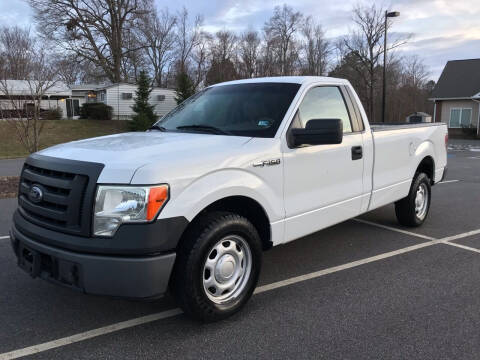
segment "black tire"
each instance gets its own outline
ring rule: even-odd
[[[411,186],[408,196],[400,200],[395,203],[395,211],[398,222],[402,225],[410,227],[417,227],[423,224],[426,219],[427,218],[431,202],[431,182],[428,176],[424,173],[416,173]],[[421,185],[426,191],[427,202],[425,212],[421,217],[417,214],[415,201],[418,189]]]
[[[213,322],[229,317],[240,310],[250,298],[257,284],[262,262],[262,250],[260,237],[256,229],[246,218],[234,213],[215,211],[203,215],[193,223],[187,231],[179,246],[171,283],[173,293],[178,303],[187,315],[203,322]],[[211,300],[207,294],[204,285],[204,264],[213,247],[227,236],[238,236],[244,239],[249,246],[251,257],[251,268],[250,275],[245,277],[244,287],[237,297],[226,303],[218,304]]]

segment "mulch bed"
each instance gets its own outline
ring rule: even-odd
[[[19,176],[8,176],[4,177],[0,177],[0,199],[5,198],[13,198],[17,196],[19,180]]]

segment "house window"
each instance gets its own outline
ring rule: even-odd
[[[122,93],[121,96],[123,100],[131,100],[132,98],[132,93]]]
[[[157,98],[158,101],[164,101],[165,99],[165,95],[158,95]]]
[[[451,111],[450,116],[449,127],[451,128],[455,128],[470,127],[471,124],[472,110],[471,108],[452,108]]]
[[[100,101],[104,102],[105,100],[105,94],[106,93],[102,92],[100,94]]]

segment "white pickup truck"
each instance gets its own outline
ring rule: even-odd
[[[52,147],[29,156],[21,173],[18,205],[10,235],[19,266],[32,275],[87,293],[142,299],[156,298],[171,289],[179,304],[187,314],[203,321],[212,321],[224,318],[239,310],[251,296],[257,283],[262,263],[262,251],[302,237],[395,201],[397,219],[404,226],[420,226],[427,217],[431,200],[431,186],[441,181],[446,171],[447,130],[445,124],[370,125],[357,95],[347,80],[322,77],[276,77],[228,82],[209,87],[187,100],[161,119],[148,132],[120,134],[72,142]]]

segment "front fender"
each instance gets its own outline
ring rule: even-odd
[[[161,218],[179,216],[184,216],[190,221],[197,216],[200,212],[211,204],[226,197],[235,196],[244,196],[252,199],[258,202],[264,209],[271,223],[280,220],[284,218],[284,210],[282,202],[283,196],[281,183],[281,179],[272,182],[275,184],[269,184],[259,176],[251,172],[241,169],[223,169],[208,173],[196,179],[182,189],[176,191],[175,184],[172,184],[172,192],[170,201],[160,215]]]

